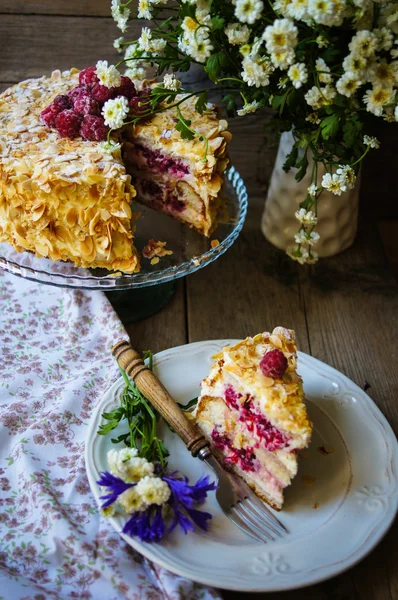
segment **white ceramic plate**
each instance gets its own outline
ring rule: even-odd
[[[292,486],[286,490],[284,510],[278,515],[291,533],[283,539],[265,544],[255,543],[222,514],[212,492],[206,502],[206,509],[214,515],[209,532],[184,533],[175,531],[159,544],[148,544],[121,534],[125,541],[145,556],[179,575],[220,588],[255,592],[287,590],[315,583],[338,574],[358,562],[380,541],[393,521],[398,505],[397,471],[398,447],[392,430],[385,418],[370,398],[350,380],[329,366],[303,353],[299,353],[299,371],[303,378],[309,414],[315,428],[311,445],[300,460],[299,472]],[[167,350],[156,355],[154,362],[156,373],[178,402],[186,402],[198,395],[200,382],[208,373],[213,355],[231,340],[200,342]],[[91,419],[86,446],[86,466],[91,489],[99,503],[100,490],[96,483],[99,472],[107,469],[106,454],[113,445],[109,436],[97,436],[102,412],[116,407],[123,382],[120,378],[99,402]],[[170,452],[169,465],[196,480],[203,471],[213,474],[200,460],[192,458],[181,440],[164,425],[160,425],[163,438]],[[122,516],[110,520],[115,529],[120,533],[127,518]],[[321,446],[334,450],[326,455],[319,450]]]

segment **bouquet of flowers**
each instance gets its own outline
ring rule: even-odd
[[[156,67],[158,76],[164,73],[163,82],[152,89],[137,118],[145,118],[165,105],[177,105],[180,135],[188,137],[200,136],[184,117],[183,102],[193,94],[184,89],[174,73],[188,70],[193,63],[202,65],[209,78],[223,89],[223,102],[229,115],[253,113],[265,106],[273,107],[280,131],[292,131],[296,141],[284,165],[285,171],[294,166],[298,169],[296,179],[300,181],[307,169],[309,156],[313,156],[311,183],[296,215],[299,229],[289,255],[300,262],[315,262],[317,257],[313,247],[320,238],[316,231],[318,201],[324,189],[338,195],[354,186],[360,163],[371,148],[378,148],[379,144],[376,138],[369,136],[369,118],[380,117],[388,121],[398,121],[397,93],[398,71],[398,5],[396,1],[366,0],[177,0],[169,3],[165,0],[138,0],[138,6],[130,0],[112,0],[111,7],[113,17],[124,35],[115,41],[115,47],[125,55],[118,66],[125,62],[128,68],[126,74],[134,80],[145,79],[148,66]],[[152,28],[144,27],[138,39],[128,40],[128,22],[138,18],[152,21]],[[205,110],[208,90],[198,91],[197,111]],[[323,164],[326,171],[322,177],[318,177],[318,164]]]

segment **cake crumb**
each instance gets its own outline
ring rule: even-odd
[[[220,243],[219,240],[215,239],[216,240],[212,240],[211,243],[211,247],[213,248],[217,247]]]
[[[326,455],[330,454],[334,452],[334,450],[332,447],[324,446],[319,446],[317,449],[321,454]]]
[[[313,508],[316,509],[320,506],[319,505],[316,501],[316,503],[314,503]]]
[[[170,250],[166,249],[166,242],[158,241],[151,239],[147,244],[142,250],[142,254],[145,258],[152,259],[155,257],[162,257],[167,255],[171,255],[174,253]],[[155,263],[151,261],[151,264],[156,264],[160,261],[158,259]]]
[[[317,478],[306,475],[303,475],[301,478],[302,482],[306,485],[312,485],[315,483],[316,479]]]

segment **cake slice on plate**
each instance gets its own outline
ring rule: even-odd
[[[214,453],[223,463],[246,481],[259,497],[279,511],[283,506],[283,490],[297,473],[297,451],[308,446],[311,438],[312,426],[306,411],[302,381],[296,370],[296,347],[294,331],[277,326],[271,334],[264,332],[230,347],[226,347],[216,356],[208,377],[203,380],[201,392],[195,412],[197,423],[211,442]]]

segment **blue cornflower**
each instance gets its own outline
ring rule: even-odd
[[[149,508],[144,511],[134,514],[126,523],[123,528],[123,533],[133,536],[137,536],[141,541],[148,542],[161,540],[165,532],[165,527],[162,515],[162,507],[160,506],[151,505]]]
[[[197,510],[193,508],[194,504],[202,504],[207,496],[207,492],[217,489],[217,484],[213,482],[209,483],[209,477],[202,475],[195,485],[190,485],[187,476],[182,479],[173,477],[176,473],[170,473],[167,477],[163,476],[163,480],[167,482],[171,490],[171,496],[168,502],[174,512],[174,517],[169,529],[170,532],[178,525],[180,525],[185,534],[190,530],[194,529],[193,523],[206,531],[208,527],[208,520],[212,518],[211,514],[206,512]]]
[[[114,503],[121,494],[128,489],[136,485],[135,483],[127,483],[118,477],[113,475],[106,471],[100,473],[100,480],[96,482],[100,486],[108,488],[108,493],[99,498],[106,501],[101,508],[103,509],[109,506]]]

